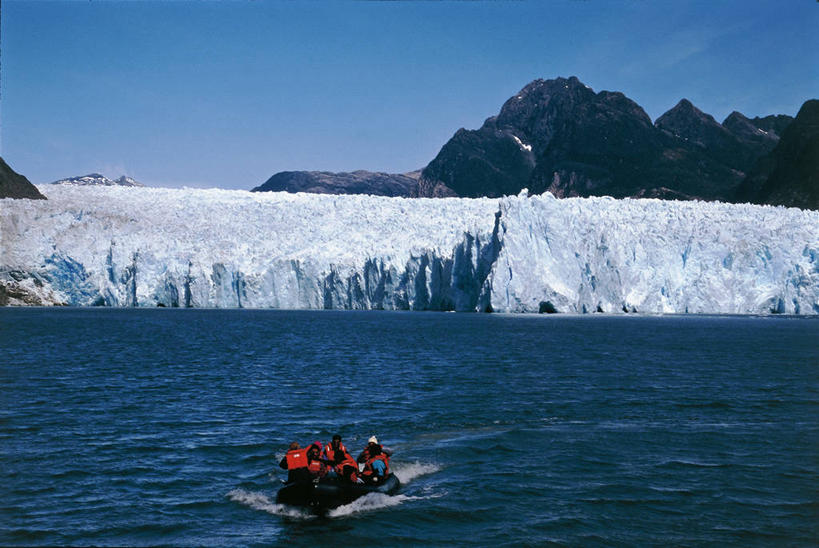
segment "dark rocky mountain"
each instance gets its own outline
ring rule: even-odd
[[[535,192],[549,191],[559,197],[597,195],[655,197],[678,199],[730,199],[747,172],[760,156],[771,150],[777,141],[776,131],[787,122],[787,117],[769,117],[751,121],[737,113],[732,122],[748,121],[751,126],[764,125],[774,131],[765,139],[744,137],[725,127],[684,99],[653,124],[641,107],[621,93],[604,91],[596,93],[575,78],[533,81],[505,103],[497,116],[487,119],[480,129],[471,131],[460,128],[422,173],[420,191],[445,188],[460,196],[495,196],[518,193],[523,187]]]
[[[93,173],[87,175],[67,178],[55,181],[51,184],[64,184],[84,186],[115,186],[138,187],[144,187],[145,185],[131,178],[124,175],[115,180],[110,179],[99,173]]]
[[[767,155],[761,158],[737,190],[736,201],[764,204],[793,206],[805,209],[819,209],[819,100],[813,99],[804,103],[796,117],[784,130],[781,138],[775,148]]]
[[[756,117],[750,120],[755,126],[767,132],[775,134],[779,138],[785,129],[794,119],[792,116],[780,114],[778,115],[771,115],[763,117]]]
[[[749,147],[746,140],[741,140],[736,134],[717,122],[712,116],[702,112],[686,99],[682,99],[676,106],[658,118],[655,122],[655,126],[669,134],[699,148],[701,153],[720,163],[743,172],[749,170],[759,156],[770,151],[776,143],[776,139],[772,137],[764,143],[770,147]],[[740,128],[747,131],[747,127]],[[752,125],[749,120],[747,124]]]
[[[341,173],[306,171],[286,171],[277,173],[271,177],[262,185],[252,189],[253,192],[270,191],[304,192],[328,194],[364,194],[388,196],[417,196],[419,171],[405,174],[393,174],[364,171],[356,171],[349,173]]]
[[[770,152],[779,140],[785,127],[793,121],[792,117],[787,115],[769,116],[762,118],[757,117],[750,119],[734,110],[723,122],[722,126],[746,144],[759,144],[765,153]]]
[[[253,191],[277,190],[331,193],[362,193],[392,196],[430,196],[494,197],[519,193],[524,187],[537,194],[548,190],[558,197],[579,196],[648,197],[685,200],[696,199],[734,201],[741,182],[774,149],[793,118],[783,115],[749,118],[735,111],[721,124],[685,99],[653,122],[641,107],[622,93],[605,91],[597,93],[574,77],[533,81],[504,103],[498,115],[488,118],[478,130],[459,129],[419,175],[415,174],[299,172],[279,172]],[[759,181],[751,194],[762,189]]]
[[[18,198],[41,199],[46,199],[32,183],[24,176],[17,173],[0,157],[0,198]]]

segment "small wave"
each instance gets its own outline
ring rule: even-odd
[[[315,516],[306,510],[272,502],[267,495],[262,493],[246,491],[242,489],[234,489],[227,494],[228,498],[233,501],[247,506],[253,509],[262,511],[281,516],[304,519],[313,519]]]
[[[722,463],[711,463],[679,459],[673,459],[661,462],[658,466],[661,467],[691,467],[714,468],[719,468],[731,466],[730,464]]]
[[[22,541],[27,543],[33,541],[42,540],[56,533],[53,531],[42,529],[25,529],[21,528],[19,529],[12,529],[6,530],[6,533],[10,539]]]
[[[667,487],[652,486],[648,486],[649,489],[656,492],[676,494],[684,495],[689,496],[694,494],[693,490],[683,488]]]
[[[407,484],[420,476],[434,473],[440,470],[440,466],[433,464],[428,464],[417,462],[406,464],[398,464],[393,467],[393,471],[402,484]]]
[[[733,406],[731,403],[724,401],[700,401],[698,402],[687,402],[677,403],[675,406],[679,408],[689,408],[718,409],[729,409]]]
[[[667,502],[667,501],[661,499],[643,498],[580,498],[579,501],[587,504],[604,505],[608,505],[610,504],[632,506],[633,505],[656,504],[661,504]]]
[[[70,469],[53,472],[49,477],[53,480],[64,480],[73,478],[84,477],[94,474],[91,470],[83,469]]]

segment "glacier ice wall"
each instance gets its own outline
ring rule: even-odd
[[[488,199],[415,199],[210,190],[49,186],[39,187],[49,201],[0,200],[0,304],[54,304],[125,306],[386,309],[531,312],[762,313],[819,314],[819,212],[762,206],[599,198],[557,200],[549,194]]]
[[[600,198],[573,198],[559,200],[548,194],[527,199],[519,197],[502,199],[501,251],[491,277],[492,306],[499,311],[528,312],[549,309],[578,313],[632,311],[655,313],[768,313],[819,314],[819,212],[761,206],[714,203]]]
[[[1,252],[0,278],[11,305],[23,301],[46,304],[133,306],[323,308],[473,310],[478,307],[488,272],[496,254],[492,253],[493,222],[498,206],[495,200],[479,200],[389,199],[361,196],[302,195],[213,190],[129,189],[111,187],[41,186],[49,198],[46,208],[27,200],[3,200],[0,215]]]

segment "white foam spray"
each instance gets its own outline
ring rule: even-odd
[[[353,514],[371,511],[399,505],[406,501],[418,499],[420,497],[411,497],[404,495],[388,495],[380,493],[370,493],[346,505],[343,505],[329,511],[327,516],[333,518],[348,516]]]
[[[242,489],[234,489],[227,494],[229,499],[254,509],[266,512],[275,515],[293,518],[306,519],[311,519],[316,517],[307,510],[295,507],[275,503],[270,500],[269,497],[262,493],[246,491]]]
[[[413,463],[399,464],[392,467],[392,471],[404,485],[408,484],[415,479],[421,476],[434,473],[440,470],[442,468],[435,464],[421,463],[417,461]]]

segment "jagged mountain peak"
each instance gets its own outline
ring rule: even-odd
[[[136,186],[140,187],[145,186],[134,179],[127,176],[123,175],[114,181],[115,183],[122,186]]]
[[[788,115],[769,115],[762,117],[749,118],[740,112],[736,111],[732,111],[725,119],[722,123],[724,127],[741,138],[744,137],[756,140],[761,139],[778,141],[786,127],[793,121],[793,117]]]
[[[479,130],[459,130],[423,172],[422,181],[443,185],[459,196],[498,196],[517,193],[523,188],[546,190],[552,178],[552,168],[563,169],[561,160],[575,150],[585,166],[598,161],[601,156],[629,157],[647,148],[655,148],[652,121],[641,107],[622,93],[605,91],[597,93],[574,76],[549,80],[534,80],[522,88],[520,92],[506,101],[496,117],[490,117]],[[543,166],[546,170],[536,170],[536,166]]]
[[[683,98],[671,109],[662,115],[655,121],[655,125],[660,128],[672,131],[679,129],[694,123],[701,125],[706,125],[716,127],[723,127],[710,115],[700,110],[687,99]]]
[[[785,129],[793,122],[794,118],[788,115],[778,114],[780,115],[770,115],[763,117],[754,117],[751,121],[755,126],[768,132],[774,134],[778,137],[781,137]]]
[[[750,123],[750,119],[739,111],[734,110],[723,120],[722,125],[725,126],[736,123],[742,123],[746,122]]]
[[[559,91],[561,89],[568,90],[579,88],[592,89],[580,81],[576,76],[571,76],[567,78],[559,77],[552,79],[536,79],[524,86],[517,95],[526,96],[534,93],[553,92]]]
[[[548,80],[538,79],[531,82],[522,88],[518,93],[507,100],[502,107],[498,116],[491,118],[486,122],[496,119],[500,125],[512,125],[520,123],[523,119],[542,114],[544,108],[555,101],[564,105],[568,102],[575,102],[594,97],[593,89],[583,84],[577,77],[573,76],[568,78],[559,77],[555,79]]]
[[[701,112],[700,110],[695,107],[691,101],[686,98],[681,98],[672,110],[690,111]]]
[[[484,126],[494,129],[514,131],[515,135],[532,144],[536,155],[541,153],[549,144],[557,125],[562,125],[570,118],[591,116],[600,120],[630,118],[638,125],[651,126],[651,119],[639,105],[620,92],[604,91],[597,92],[574,76],[567,78],[560,77],[550,80],[538,79],[528,84],[517,94],[506,101],[502,107],[498,116],[487,119]]]
[[[764,147],[764,150],[760,150],[759,154],[769,151],[779,139],[778,135],[773,131],[768,131],[762,128],[756,122],[759,118],[752,120],[741,113],[737,111],[733,111],[722,123],[723,127],[737,137],[742,140],[749,143],[756,143]]]

